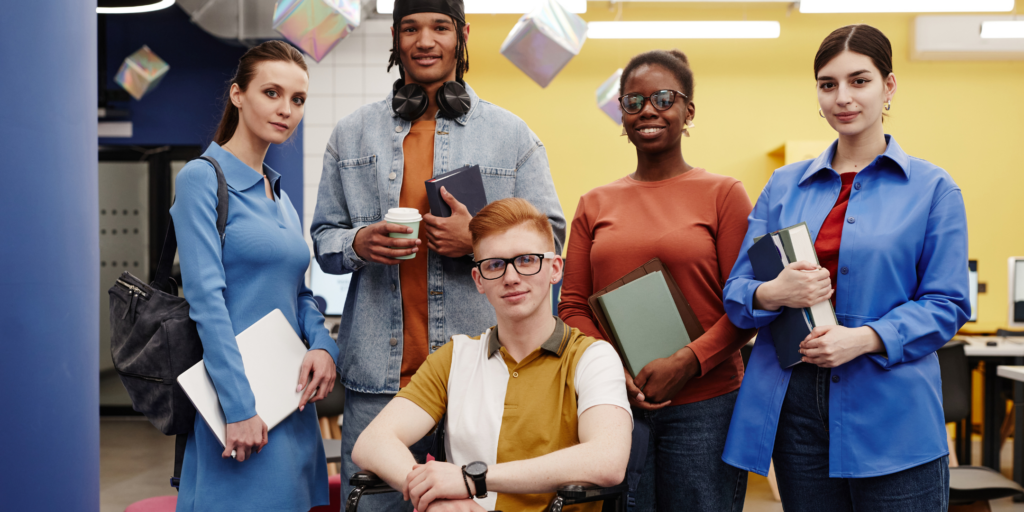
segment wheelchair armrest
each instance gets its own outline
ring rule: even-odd
[[[394,491],[391,487],[374,473],[370,471],[359,471],[350,478],[349,484],[353,487],[360,487],[365,489],[365,491],[376,490],[380,490],[383,492]]]
[[[565,504],[581,503],[604,500],[608,498],[628,491],[628,485],[625,482],[611,487],[601,487],[593,484],[585,483],[575,483],[565,484],[559,487],[557,491],[557,496],[572,501]]]

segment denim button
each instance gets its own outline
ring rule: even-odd
[[[395,132],[398,133],[402,132],[403,129],[402,126],[396,126],[395,128]]]
[[[841,274],[845,275],[849,273],[849,271],[848,267],[845,266],[840,269]]]
[[[833,383],[837,383],[840,382],[840,376],[836,375],[833,375],[832,377],[832,381]]]
[[[395,172],[391,172],[388,176],[390,180],[392,180],[396,179],[397,175]]]
[[[855,223],[855,218],[851,216],[852,217],[848,217],[847,222],[851,224]]]
[[[397,338],[393,337],[391,338],[390,339],[390,345],[392,346],[396,346],[398,342]]]
[[[391,290],[394,291],[396,290],[396,285],[394,284],[391,285]]]
[[[854,184],[854,188],[857,190],[860,190],[862,186],[863,185],[859,182],[858,182]]]

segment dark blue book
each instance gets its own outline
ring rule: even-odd
[[[782,312],[769,326],[774,343],[778,360],[781,367],[788,368],[801,362],[802,356],[799,352],[799,344],[811,333],[811,327],[804,308],[792,308],[782,307]],[[781,253],[771,233],[762,237],[751,246],[747,252],[755,277],[759,281],[766,282],[775,279],[785,267],[784,259],[785,255]]]
[[[488,203],[483,185],[479,165],[473,165],[460,168],[432,179],[425,182],[431,214],[437,217],[448,217],[452,216],[452,210],[442,196],[440,190],[442,186],[461,203],[466,206],[470,214],[474,216]]]

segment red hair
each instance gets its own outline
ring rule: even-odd
[[[501,234],[513,228],[520,226],[525,226],[546,238],[550,241],[552,250],[554,249],[553,231],[548,218],[537,210],[531,203],[524,199],[518,198],[507,198],[492,202],[483,208],[469,223],[474,249],[478,244],[485,237]]]

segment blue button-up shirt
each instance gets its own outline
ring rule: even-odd
[[[393,92],[385,100],[366,105],[340,121],[332,133],[324,157],[323,170],[311,232],[317,260],[324,272],[335,274],[353,273],[337,340],[342,353],[339,367],[345,387],[363,393],[398,393],[403,349],[403,319],[398,266],[363,261],[351,247],[358,229],[380,221],[389,208],[398,207],[404,172],[403,144],[412,124],[397,116],[391,107]],[[470,111],[457,119],[436,118],[433,172],[435,177],[466,165],[479,165],[487,201],[511,197],[524,198],[549,218],[554,234],[555,252],[562,251],[566,222],[555,191],[544,146],[523,121],[507,111],[481,99],[467,86],[471,102]],[[472,260],[468,257],[454,259],[446,266],[433,250],[428,255],[428,332],[430,353],[458,334],[480,333],[496,323],[494,309],[477,290],[471,276]],[[409,186],[426,186],[418,182]]]
[[[888,134],[886,151],[858,174],[850,195],[840,246],[835,310],[840,324],[852,328],[868,325],[881,337],[886,354],[864,354],[834,369],[829,395],[829,477],[866,477],[889,474],[948,455],[943,412],[939,363],[935,354],[969,318],[966,214],[961,192],[947,172],[926,161],[908,156]],[[841,179],[831,165],[837,142],[817,158],[785,166],[774,172],[752,211],[743,248],[724,289],[725,308],[731,320],[741,328],[759,328],[732,419],[723,460],[734,466],[764,475],[769,470],[780,412],[792,371],[779,367],[770,330],[764,328],[780,313],[753,309],[753,295],[758,286],[746,253],[755,237],[805,221],[814,239],[841,192]]]

